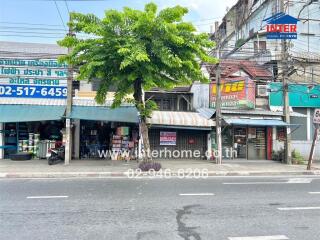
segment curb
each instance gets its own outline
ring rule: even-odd
[[[138,176],[129,176],[127,172],[29,172],[27,173],[23,172],[19,173],[15,172],[13,173],[0,173],[0,179],[30,178],[92,178],[145,178],[150,178],[155,176],[145,173]],[[320,176],[320,170],[313,170],[309,171],[300,171],[278,172],[264,172],[254,171],[250,172],[246,171],[224,171],[208,172],[208,177],[239,176],[270,176],[293,175],[318,176]],[[178,172],[172,172],[169,176],[163,174],[154,178],[199,178],[203,178],[204,177],[189,176],[183,177],[179,177]]]

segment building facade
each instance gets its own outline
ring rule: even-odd
[[[320,20],[319,1],[284,1],[284,6],[280,5],[282,1],[272,0],[240,0],[226,14],[218,28],[212,36],[212,40],[219,40],[223,59],[236,60],[248,60],[253,61],[269,70],[273,75],[264,81],[266,86],[260,86],[262,82],[257,83],[257,91],[265,95],[265,98],[268,102],[267,107],[269,111],[281,113],[282,111],[283,102],[274,103],[275,99],[279,100],[279,96],[275,98],[277,94],[269,93],[273,88],[272,82],[281,82],[284,70],[283,65],[287,68],[289,87],[289,95],[297,97],[296,102],[290,101],[290,106],[293,112],[301,114],[299,117],[291,113],[291,123],[300,125],[299,129],[292,126],[292,144],[293,148],[301,153],[306,159],[309,155],[314,128],[312,121],[313,113],[315,108],[320,108],[320,103],[310,105],[309,103],[320,98],[318,90],[320,81],[320,47],[318,43],[320,32],[319,22]],[[287,40],[286,51],[286,62],[283,61],[284,56],[282,52],[283,42],[281,39],[270,39],[267,19],[281,13],[287,17],[297,21],[295,36],[296,39]],[[277,128],[273,137],[275,150],[281,150],[283,147],[283,128]],[[274,90],[279,93],[284,91],[280,88]],[[319,152],[316,152],[316,158],[320,158]],[[301,95],[297,96],[297,91]]]
[[[124,103],[118,108],[112,110],[111,106],[114,98],[114,92],[107,93],[105,104],[99,105],[94,100],[99,83],[97,82],[91,83],[74,81],[72,107],[71,114],[66,116],[68,65],[58,63],[58,57],[67,53],[67,50],[56,45],[50,44],[18,43],[14,42],[1,42],[0,49],[0,158],[8,158],[13,154],[21,152],[30,153],[37,158],[45,158],[47,148],[62,145],[66,140],[66,118],[71,119],[72,133],[72,157],[76,159],[82,158],[91,159],[106,157],[115,160],[122,159],[121,155],[108,156],[100,153],[112,152],[129,151],[134,158],[140,156],[143,146],[140,135],[139,126],[139,114],[136,108],[130,103]],[[161,150],[165,148],[171,151],[192,150],[201,152],[199,158],[204,158],[211,145],[210,133],[214,125],[214,121],[203,118],[196,111],[192,104],[194,94],[190,91],[190,87],[179,87],[169,91],[163,91],[157,88],[145,93],[146,99],[152,99],[157,103],[159,108],[149,120],[150,128],[150,142],[153,150]]]

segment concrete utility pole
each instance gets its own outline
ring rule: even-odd
[[[216,78],[215,76],[216,84],[216,112],[216,142],[217,146],[216,163],[220,165],[222,164],[222,142],[221,121],[222,117],[221,110],[221,76],[220,63],[218,62],[216,66]],[[215,26],[216,44],[217,44],[216,49],[216,56],[220,61],[220,40],[219,27],[218,22],[215,22]]]
[[[290,120],[290,116],[289,95],[289,85],[287,81],[288,79],[288,68],[287,64],[288,60],[288,55],[287,42],[284,38],[282,41],[281,39],[281,48],[282,68],[282,72],[283,94],[283,113],[284,119],[287,124],[285,133],[286,137],[285,144],[285,161],[288,165],[292,164],[291,143],[291,137]],[[285,12],[285,0],[281,0],[280,3],[280,10],[281,12]]]
[[[72,156],[72,126],[70,117],[72,110],[73,89],[73,68],[69,63],[68,67],[67,86],[67,97],[66,116],[66,134],[65,153],[65,165],[67,165],[70,163]],[[71,27],[69,25],[69,30],[68,34],[69,36],[73,36],[73,32]],[[72,49],[68,47],[68,54],[70,54]]]

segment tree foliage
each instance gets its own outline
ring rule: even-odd
[[[113,106],[117,107],[125,100],[127,95],[136,92],[135,83],[139,80],[143,89],[147,90],[154,87],[169,89],[179,85],[191,84],[194,80],[205,82],[209,80],[201,73],[200,62],[214,63],[217,61],[206,53],[214,44],[209,39],[207,34],[197,34],[194,26],[190,23],[183,21],[183,17],[188,12],[187,8],[177,6],[159,11],[154,3],[148,3],[143,11],[126,7],[121,11],[107,10],[104,17],[100,19],[92,14],[71,13],[69,25],[76,34],[67,36],[62,40],[58,42],[61,46],[72,48],[71,54],[61,57],[60,61],[65,61],[74,66],[79,67],[78,80],[89,80],[98,79],[101,84],[96,97],[97,103],[104,103],[108,91],[111,86],[116,90]],[[135,97],[135,103],[143,115],[150,115],[155,106],[152,102],[144,104]],[[81,38],[83,34],[87,35]]]

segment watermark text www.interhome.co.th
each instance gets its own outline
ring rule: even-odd
[[[138,157],[146,157],[156,159],[177,159],[192,158],[196,159],[205,158],[209,159],[213,157],[216,158],[219,156],[218,150],[215,150],[202,152],[199,150],[182,150],[163,148],[164,149],[147,151],[141,150],[140,155],[136,149],[136,151],[124,150],[97,150],[98,156],[101,158],[108,158],[115,159],[119,157],[125,158]],[[231,148],[224,148],[223,152],[222,157],[227,158],[237,158],[237,151]]]

